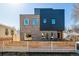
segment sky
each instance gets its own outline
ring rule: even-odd
[[[25,3],[19,4],[15,4],[5,3],[7,4],[0,3],[0,24],[3,24],[11,27],[15,27],[18,31],[20,28],[20,14],[34,14],[34,8],[47,8],[60,9],[64,9],[65,11],[65,26],[66,28],[72,25],[73,23],[73,19],[72,15],[74,7],[74,4],[70,3],[63,3],[57,4],[59,3],[55,4],[57,3]]]

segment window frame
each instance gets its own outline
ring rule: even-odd
[[[44,25],[45,24],[47,23],[47,19],[45,17],[43,20]]]
[[[35,25],[33,26],[38,25],[39,22],[37,18],[33,18],[32,21],[32,25]]]
[[[28,18],[24,18],[24,23],[23,21],[24,26],[30,25],[28,24],[30,23]],[[26,23],[27,20],[27,25]]]
[[[56,24],[56,19],[52,18],[51,20],[52,24]]]

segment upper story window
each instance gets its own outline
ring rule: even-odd
[[[47,22],[45,18],[43,19],[43,23],[46,23]]]
[[[11,35],[14,35],[14,31],[12,29],[11,31]]]
[[[5,35],[8,35],[9,33],[8,29],[5,29]]]
[[[24,20],[24,25],[29,25],[29,20],[30,19],[26,18]]]
[[[32,21],[32,25],[38,25],[38,19],[34,18]]]
[[[55,24],[55,20],[57,19],[52,19],[52,24]]]

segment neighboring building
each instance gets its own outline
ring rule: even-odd
[[[44,8],[46,9],[42,8],[35,8],[35,14],[29,14],[31,15],[28,14],[20,15],[20,36],[21,40],[29,40],[28,37],[30,37],[32,41],[33,40],[39,40],[43,37],[49,38],[53,37],[54,38],[58,38],[62,39],[63,37],[63,32],[65,27],[64,24],[64,9],[58,9]]]
[[[3,39],[12,38],[14,40],[16,35],[16,31],[15,28],[10,27],[0,24],[0,35],[1,41]]]

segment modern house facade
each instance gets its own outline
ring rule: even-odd
[[[65,26],[64,25],[64,9],[58,9],[44,8],[35,8],[34,11],[35,9],[35,14],[26,14],[20,15],[20,36],[21,40],[29,40],[29,39],[28,38],[28,37],[32,38],[30,40],[39,40],[43,40],[40,38],[44,37],[42,38],[46,37],[49,41],[49,38],[53,37],[54,38],[58,38],[62,39],[63,37],[63,31]]]

